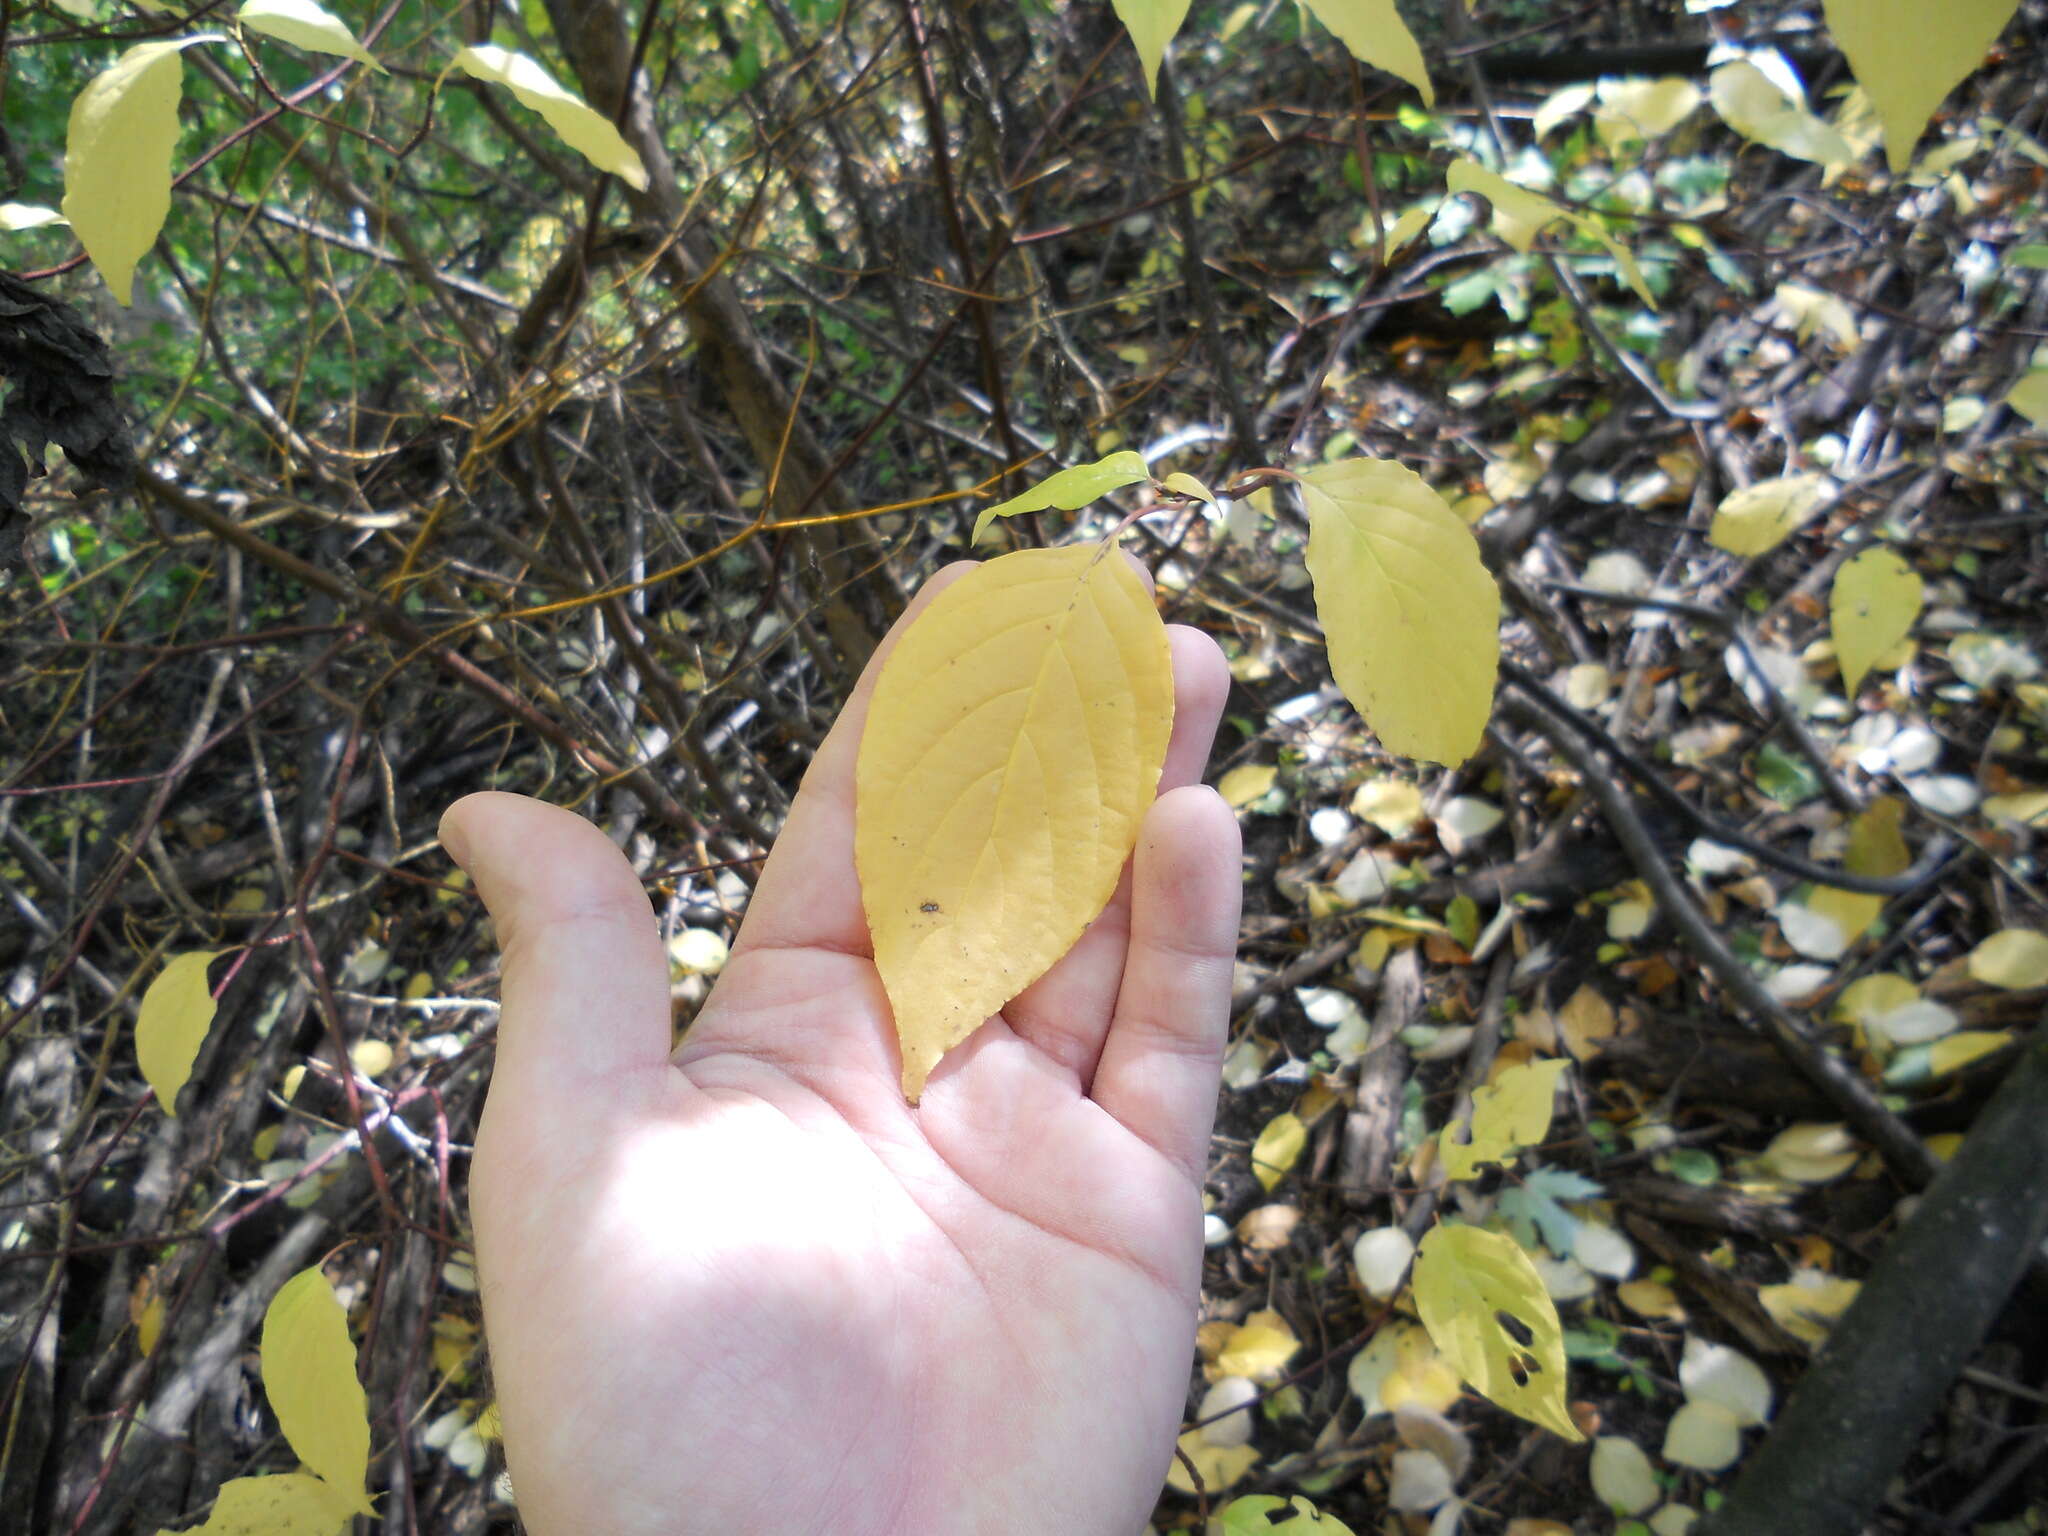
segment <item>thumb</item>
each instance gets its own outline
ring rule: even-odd
[[[444,813],[439,830],[443,846],[472,879],[493,920],[502,954],[500,1019],[493,1096],[508,1088],[517,1096],[554,1093],[577,1082],[664,1062],[671,1046],[668,968],[648,899],[628,861],[595,825],[567,811],[521,796],[490,791],[465,797]]]

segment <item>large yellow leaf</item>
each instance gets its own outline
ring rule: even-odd
[[[1426,105],[1434,106],[1434,91],[1421,51],[1391,0],[1303,0],[1310,12],[1343,42],[1355,58],[1416,86]]]
[[[1853,698],[1870,667],[1908,635],[1923,606],[1923,582],[1917,573],[1896,552],[1882,547],[1866,550],[1846,562],[1837,573],[1831,592],[1831,626],[1834,645],[1847,693]]]
[[[207,966],[224,951],[189,952],[173,957],[146,990],[140,1007],[135,1036],[138,1065],[167,1115],[176,1116],[176,1097],[189,1077],[192,1064],[215,1016],[216,1006],[207,981]]]
[[[71,105],[66,148],[63,212],[116,300],[124,306],[130,302],[134,267],[153,244],[170,209],[170,164],[179,129],[177,111],[182,89],[181,50],[196,43],[219,40],[211,35],[137,44],[86,85]]]
[[[977,517],[970,543],[978,543],[996,519],[1052,508],[1072,511],[1114,490],[1148,478],[1148,470],[1143,456],[1134,451],[1126,450],[1110,454],[1101,460],[1060,470],[1019,495],[983,509]]]
[[[560,138],[599,169],[614,174],[638,190],[645,190],[649,177],[639,154],[625,142],[611,121],[590,107],[581,97],[557,83],[541,65],[525,55],[490,44],[465,46],[454,58],[453,65],[477,79],[506,86],[521,104],[538,113]]]
[[[364,1491],[370,1440],[365,1394],[357,1376],[355,1348],[349,1336],[346,1314],[323,1273],[316,1267],[297,1273],[280,1288],[267,1309],[261,1340],[261,1367],[266,1397],[290,1446],[307,1467],[335,1489],[346,1508],[365,1514],[374,1510]]]
[[[1413,1295],[1421,1319],[1442,1354],[1471,1386],[1500,1406],[1573,1442],[1584,1439],[1565,1408],[1567,1374],[1562,1331],[1554,1306],[1528,1256],[1512,1238],[1467,1225],[1442,1224],[1431,1230],[1421,1242],[1414,1270]]]
[[[1172,721],[1173,679],[1165,629],[1143,581],[1113,547],[1085,546],[1015,552],[983,565],[946,589],[907,632],[882,668],[857,763],[856,860],[877,963],[894,1011],[906,1094],[914,1102],[937,1060],[1059,959],[1109,900],[1157,785]]]
[[[1190,7],[1191,0],[1112,0],[1115,12],[1125,25],[1139,54],[1145,74],[1148,95],[1156,92],[1157,77],[1166,48],[1180,28]]]
[[[1969,974],[1979,982],[2003,989],[2024,990],[2048,986],[2048,933],[2027,929],[2009,928],[1992,935],[1974,948],[1967,961]]]
[[[1499,593],[1468,527],[1418,475],[1393,462],[1360,458],[1320,466],[1299,476],[1310,522],[1307,561],[1336,681],[1388,748],[1406,756],[1455,765],[1478,749],[1490,711],[1499,652]]]
[[[1908,169],[1916,142],[1930,117],[1954,86],[1983,63],[1985,55],[2017,8],[2017,0],[1825,0],[1824,12],[1830,30],[1883,123],[1888,162],[1895,174]]]
[[[1440,1138],[1439,1153],[1448,1179],[1472,1179],[1483,1164],[1507,1164],[1518,1149],[1541,1143],[1549,1128],[1557,1084],[1568,1064],[1562,1060],[1535,1060],[1504,1069],[1493,1083],[1474,1091],[1469,1143],[1455,1142],[1448,1131]]]
[[[383,66],[366,51],[345,23],[313,0],[247,0],[236,17],[243,28],[283,41],[306,51],[349,58],[383,73]]]
[[[177,1536],[336,1536],[357,1510],[348,1498],[319,1477],[301,1472],[235,1479],[221,1486],[209,1519],[203,1526],[188,1529]]]
[[[1709,530],[1709,543],[1730,553],[1747,557],[1763,556],[1825,507],[1830,486],[1826,477],[1818,474],[1795,474],[1757,482],[1731,493],[1720,502]]]
[[[314,1474],[299,1472],[235,1479],[221,1485],[208,1521],[184,1536],[332,1536],[347,1530],[357,1510],[341,1492]]]

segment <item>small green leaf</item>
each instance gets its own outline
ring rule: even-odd
[[[1755,760],[1755,782],[1763,792],[1787,808],[1793,808],[1815,797],[1821,790],[1819,779],[1811,766],[1803,759],[1768,741],[1758,749]]]
[[[333,1487],[354,1513],[374,1513],[365,1491],[370,1441],[365,1395],[357,1375],[356,1350],[349,1335],[346,1314],[321,1270],[315,1267],[296,1274],[280,1288],[267,1309],[261,1339],[261,1366],[266,1396],[290,1446],[304,1464]]]
[[[1309,1500],[1298,1495],[1287,1498],[1271,1495],[1255,1495],[1234,1500],[1219,1512],[1215,1529],[1223,1536],[1354,1536],[1352,1529],[1332,1515],[1319,1512]]]
[[[1566,1409],[1567,1367],[1560,1321],[1540,1277],[1525,1252],[1509,1237],[1467,1225],[1441,1224],[1426,1234],[1418,1251],[1412,1285],[1417,1310],[1437,1349],[1468,1384],[1498,1405],[1575,1443],[1584,1439]]]
[[[206,978],[210,962],[226,951],[190,952],[173,957],[146,990],[139,1011],[135,1039],[139,1067],[167,1115],[175,1117],[177,1096],[189,1077],[192,1064],[210,1028],[217,1008]]]
[[[237,14],[237,21],[246,29],[280,40],[305,51],[348,58],[383,73],[383,66],[365,50],[345,22],[312,0],[248,0]]]
[[[1112,491],[1148,478],[1149,472],[1142,456],[1133,450],[1122,450],[1097,461],[1060,470],[1019,495],[980,511],[969,543],[979,543],[996,519],[1049,509],[1076,510]]]
[[[454,56],[453,65],[476,79],[505,86],[521,104],[538,113],[564,142],[601,170],[618,176],[637,190],[646,190],[649,175],[638,153],[626,143],[612,122],[590,107],[581,97],[556,82],[541,65],[525,55],[493,45],[480,44],[465,47]]]

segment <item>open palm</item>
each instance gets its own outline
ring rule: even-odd
[[[711,1001],[671,1056],[666,962],[641,887],[624,859],[589,822],[513,795],[475,795],[450,810],[443,835],[488,902],[505,952],[499,1054],[470,1182],[485,1309],[514,1488],[530,1531],[555,1533],[1094,1533],[1133,1536],[1158,1493],[1186,1389],[1199,1276],[1199,1187],[1223,1034],[1239,892],[1235,820],[1199,777],[1228,677],[1206,637],[1174,632],[1178,711],[1162,787],[1116,899],[1065,959],[939,1066],[916,1107],[903,1102],[889,1008],[871,960],[853,864],[853,766],[874,664],[809,772]]]

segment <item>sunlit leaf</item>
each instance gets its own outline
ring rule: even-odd
[[[2023,375],[2004,398],[2003,402],[2037,428],[2048,428],[2048,369],[2036,369]]]
[[[364,49],[347,24],[313,0],[248,0],[236,15],[241,26],[307,51],[352,59],[381,72],[384,67]]]
[[[1291,1112],[1283,1112],[1267,1122],[1251,1149],[1251,1168],[1263,1187],[1270,1192],[1295,1163],[1306,1145],[1306,1127],[1300,1118]]]
[[[215,35],[134,44],[109,68],[93,78],[72,102],[66,145],[63,212],[118,303],[130,304],[134,268],[153,244],[169,211],[171,183],[170,161],[179,134],[178,107],[182,91],[182,50],[198,43],[220,40]]]
[[[1264,1384],[1276,1383],[1300,1348],[1300,1342],[1282,1315],[1275,1311],[1260,1311],[1249,1315],[1226,1339],[1213,1365],[1219,1375],[1243,1377]]]
[[[1977,945],[1968,957],[1968,971],[1975,980],[1994,987],[2015,990],[2048,987],[2048,933],[2012,927],[1992,935]]]
[[[1137,452],[1126,450],[1110,454],[1101,460],[1060,470],[1019,495],[982,510],[977,516],[970,542],[978,544],[997,519],[1049,509],[1076,510],[1112,491],[1148,478],[1145,460]]]
[[[1391,0],[1303,0],[1309,11],[1343,42],[1354,57],[1367,64],[1390,73],[1416,87],[1426,105],[1434,106],[1434,91],[1419,47]]]
[[[1232,808],[1242,809],[1264,798],[1273,789],[1278,773],[1277,766],[1270,764],[1242,764],[1225,772],[1217,782],[1217,791]]]
[[[1509,1163],[1517,1150],[1540,1143],[1548,1132],[1557,1084],[1569,1063],[1553,1059],[1528,1062],[1506,1068],[1494,1082],[1474,1091],[1469,1143],[1459,1143],[1446,1130],[1438,1149],[1448,1178],[1472,1179],[1483,1165]]]
[[[1903,173],[1911,163],[1912,151],[1929,119],[1952,88],[1982,64],[1988,50],[2016,9],[2017,0],[1824,0],[1827,25],[1883,123],[1888,161],[1894,173]]]
[[[1584,1438],[1566,1410],[1566,1358],[1556,1310],[1528,1256],[1512,1238],[1467,1225],[1443,1224],[1431,1230],[1420,1244],[1414,1270],[1413,1294],[1420,1317],[1442,1354],[1470,1385],[1500,1406],[1575,1443]]]
[[[1928,1067],[1930,1076],[1939,1077],[1952,1073],[1975,1061],[2004,1049],[2011,1043],[2014,1037],[2011,1031],[1961,1031],[1938,1040],[1928,1047]]]
[[[1088,545],[1016,552],[984,564],[946,589],[907,631],[883,667],[872,701],[857,764],[856,861],[878,966],[894,1010],[906,1094],[914,1100],[936,1061],[1060,958],[1107,903],[1156,788],[1172,720],[1173,680],[1166,633],[1150,594],[1127,560],[1112,549]]]
[[[1213,505],[1218,499],[1206,484],[1193,475],[1181,472],[1167,474],[1160,482],[1164,489]]]
[[[1835,129],[1818,119],[1749,60],[1736,60],[1717,67],[1710,76],[1710,99],[1722,119],[1741,136],[1795,158],[1824,165],[1845,164],[1856,158],[1850,146]]]
[[[221,1486],[209,1518],[203,1526],[189,1528],[176,1536],[336,1536],[358,1510],[349,1497],[319,1477],[301,1472],[234,1479]]]
[[[1715,1403],[1689,1401],[1680,1407],[1669,1422],[1661,1454],[1663,1459],[1676,1465],[1712,1472],[1723,1470],[1739,1459],[1741,1448],[1741,1426],[1732,1413]]]
[[[1490,710],[1499,653],[1499,593],[1470,531],[1435,491],[1410,470],[1387,461],[1354,458],[1308,470],[1300,478],[1310,523],[1307,559],[1336,681],[1390,751],[1443,764],[1457,764],[1479,747]]]
[[[365,1395],[357,1376],[355,1348],[349,1335],[346,1314],[321,1269],[312,1267],[290,1278],[271,1301],[263,1325],[260,1356],[265,1395],[289,1444],[303,1463],[335,1489],[347,1507],[366,1515],[374,1510],[363,1489],[367,1474],[370,1439]]]
[[[1718,506],[1709,531],[1709,543],[1738,556],[1753,557],[1767,553],[1822,509],[1827,503],[1828,481],[1824,475],[1796,474],[1758,482],[1729,494]]]
[[[1754,1361],[1736,1349],[1689,1334],[1682,1353],[1679,1373],[1681,1385],[1690,1401],[1713,1402],[1729,1412],[1742,1427],[1760,1427],[1771,1417],[1774,1394],[1767,1377]]]
[[[1602,106],[1629,122],[1646,138],[1658,137],[1674,128],[1700,106],[1703,94],[1692,81],[1681,76],[1668,76],[1660,78],[1604,78],[1597,82],[1595,94]]]
[[[1853,697],[1870,667],[1908,635],[1921,612],[1923,598],[1923,581],[1905,560],[1889,548],[1875,547],[1864,551],[1843,564],[1836,576],[1830,597],[1832,636],[1847,693]]]
[[[217,1011],[206,976],[209,963],[225,951],[190,952],[173,957],[146,990],[140,1007],[135,1036],[138,1065],[167,1115],[175,1116],[177,1096],[190,1075],[192,1065]]]
[[[12,202],[0,203],[0,232],[13,232],[64,224],[69,222],[56,210],[41,206]]]
[[[1243,1478],[1260,1459],[1257,1450],[1249,1445],[1217,1445],[1207,1440],[1200,1430],[1189,1430],[1179,1437],[1178,1446],[1201,1478],[1203,1490],[1211,1496],[1226,1491]],[[1178,1454],[1168,1466],[1166,1480],[1169,1488],[1193,1496],[1197,1488]]]
[[[599,169],[618,176],[637,190],[646,189],[649,175],[638,153],[627,144],[611,121],[590,107],[580,96],[557,83],[541,65],[525,55],[488,43],[463,47],[454,57],[453,66],[481,81],[506,86],[520,103],[539,114],[561,139]]]
[[[1139,55],[1145,75],[1148,96],[1156,93],[1158,74],[1166,48],[1180,28],[1189,10],[1190,0],[1113,0],[1114,11],[1125,26]]]

